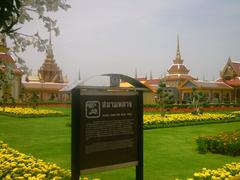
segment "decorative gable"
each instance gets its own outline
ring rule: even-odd
[[[232,61],[230,57],[229,58],[226,64],[223,69],[220,73],[221,78],[224,80],[230,80],[236,78],[238,76],[240,76],[240,62]]]
[[[197,86],[193,83],[194,82],[189,81],[188,81],[181,87],[192,87],[190,88],[195,87]]]
[[[221,75],[224,80],[228,80],[233,79],[236,75],[237,77],[237,74],[231,65],[231,64],[228,63],[225,67],[224,69],[221,73]]]
[[[233,68],[230,66],[229,65],[226,69],[226,70],[224,74],[224,76],[229,77],[233,77],[235,73],[234,72]]]

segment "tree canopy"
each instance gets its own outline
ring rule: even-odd
[[[48,40],[40,36],[38,32],[31,34],[21,32],[21,27],[23,27],[26,22],[34,21],[33,15],[36,14],[38,19],[37,20],[42,22],[45,29],[49,32],[54,31],[56,36],[59,35],[59,29],[57,25],[57,20],[52,18],[49,14],[49,12],[56,12],[59,10],[66,10],[70,8],[70,5],[66,3],[66,0],[1,0],[0,7],[0,33],[7,35],[9,38],[9,40],[13,42],[13,47],[11,47],[12,52],[18,57],[18,64],[24,64],[24,62],[17,54],[17,53],[25,51],[28,46],[32,46],[41,52],[46,50]]]
[[[0,32],[3,33],[10,33],[16,30],[13,29],[13,27],[16,23],[17,24],[19,16],[20,16],[21,1],[19,0],[1,0],[0,9]]]

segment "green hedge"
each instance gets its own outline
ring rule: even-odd
[[[165,104],[164,107],[167,108],[175,108],[173,107],[180,108],[191,108],[192,106],[193,105],[185,104]],[[149,108],[160,108],[160,105],[158,104],[145,104],[144,107]]]
[[[37,103],[25,102],[19,102],[12,104],[14,103],[6,103],[4,104],[0,103],[0,107],[3,106],[8,106],[6,107],[13,106],[29,106],[38,105],[36,106],[41,105],[52,105],[67,104],[71,104],[71,103],[70,101],[64,102],[48,101],[42,101]]]
[[[145,124],[144,123],[143,128],[147,130],[147,129],[164,128],[178,127],[185,126],[193,126],[198,125],[211,124],[224,123],[235,122],[239,122],[239,119],[235,118],[231,118],[233,119],[217,120],[206,120],[198,121],[194,120],[190,121],[174,122],[166,122],[151,124]]]
[[[228,107],[232,106],[235,107],[239,107],[240,105],[239,103],[235,104],[223,103],[211,104],[207,103],[203,103],[202,106],[203,107],[219,107],[223,106]],[[193,107],[192,104],[166,104],[163,106],[167,109],[168,108],[180,108],[178,109],[185,108],[191,108]],[[145,104],[144,107],[147,108],[160,108],[160,105],[158,104]]]
[[[9,117],[24,118],[34,118],[49,117],[65,117],[70,115],[64,114],[57,114],[59,113],[53,114],[16,114],[4,112],[0,112],[0,115],[9,116]]]

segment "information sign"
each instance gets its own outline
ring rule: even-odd
[[[95,170],[98,168],[111,168],[111,165],[127,165],[128,163],[137,165],[137,144],[138,140],[137,133],[137,92],[120,93],[108,92],[104,92],[101,94],[94,95],[89,93],[85,95],[84,92],[80,94],[80,109],[82,112],[80,118],[80,153],[80,168],[82,172],[90,170]]]
[[[131,90],[118,91],[103,89],[98,90],[92,89],[79,88],[72,91],[72,176],[74,180],[79,178],[79,174],[86,174],[98,171],[130,166],[136,166],[136,176],[138,179],[142,179],[143,169],[143,146],[142,142],[143,138],[142,131],[142,92]]]

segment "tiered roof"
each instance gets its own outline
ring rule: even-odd
[[[225,83],[233,87],[239,87],[240,85],[240,79],[238,78],[234,78],[236,79],[226,80],[224,81]]]
[[[49,90],[57,90],[57,91],[61,89],[67,85],[68,81],[67,77],[63,77],[62,72],[63,71],[59,68],[54,59],[54,56],[52,48],[51,40],[51,36],[50,35],[49,43],[46,53],[46,57],[43,64],[42,65],[38,71],[38,74],[36,75],[28,75],[26,78],[26,82],[23,82],[24,87],[27,89],[36,90],[36,89]]]
[[[188,80],[192,80],[197,79],[188,74],[190,70],[187,68],[185,64],[183,64],[183,59],[181,57],[179,41],[179,37],[177,37],[177,50],[175,59],[173,60],[173,64],[171,66],[168,70],[168,74],[163,78],[162,79],[162,80],[167,81],[185,80],[190,79]]]
[[[239,87],[240,85],[240,62],[232,61],[232,60],[229,56],[227,63],[224,67],[222,71],[220,72],[220,76],[221,78],[217,81],[221,82],[224,82],[229,85],[233,87]]]
[[[163,78],[161,79],[164,80],[172,81],[181,80],[181,81],[188,80],[196,80],[198,79],[191,76],[192,75],[184,74],[172,74],[170,75],[171,74],[167,75]]]
[[[42,82],[48,82],[61,83],[65,82],[63,80],[62,71],[55,62],[53,53],[52,49],[52,45],[51,42],[48,46],[47,50],[47,54],[46,58],[44,62],[40,68],[38,72],[39,75]]]
[[[226,80],[227,79],[232,79],[236,77],[240,76],[240,62],[233,61],[232,62],[231,57],[229,57],[227,63],[224,67],[222,71],[220,73],[221,78]]]
[[[2,63],[0,65],[0,73],[4,72],[6,68],[5,64],[8,64],[12,66],[12,71],[14,75],[19,75],[19,76],[23,75],[23,71],[19,68],[17,67],[16,62],[12,56],[11,55],[9,51],[9,48],[7,48],[5,37],[5,35],[1,34],[0,35],[0,60]]]
[[[51,38],[50,38],[48,47],[47,48],[45,61],[44,62],[38,71],[38,75],[29,75],[26,79],[27,82],[32,82],[51,83],[68,83],[68,81],[66,77],[63,77],[62,72],[62,71],[58,66],[55,61],[54,58],[53,50],[52,49]]]
[[[236,62],[232,61],[230,63],[231,66],[234,70],[239,77],[240,75],[240,62]]]
[[[187,67],[183,64],[173,64],[169,69],[168,71],[169,75],[182,74],[189,74],[187,73],[191,70],[187,69]]]
[[[216,82],[204,81],[188,80],[186,81],[181,85],[181,89],[186,89],[190,88],[195,87],[199,89],[217,89],[226,90],[230,90],[233,88],[227,84],[223,82]]]

